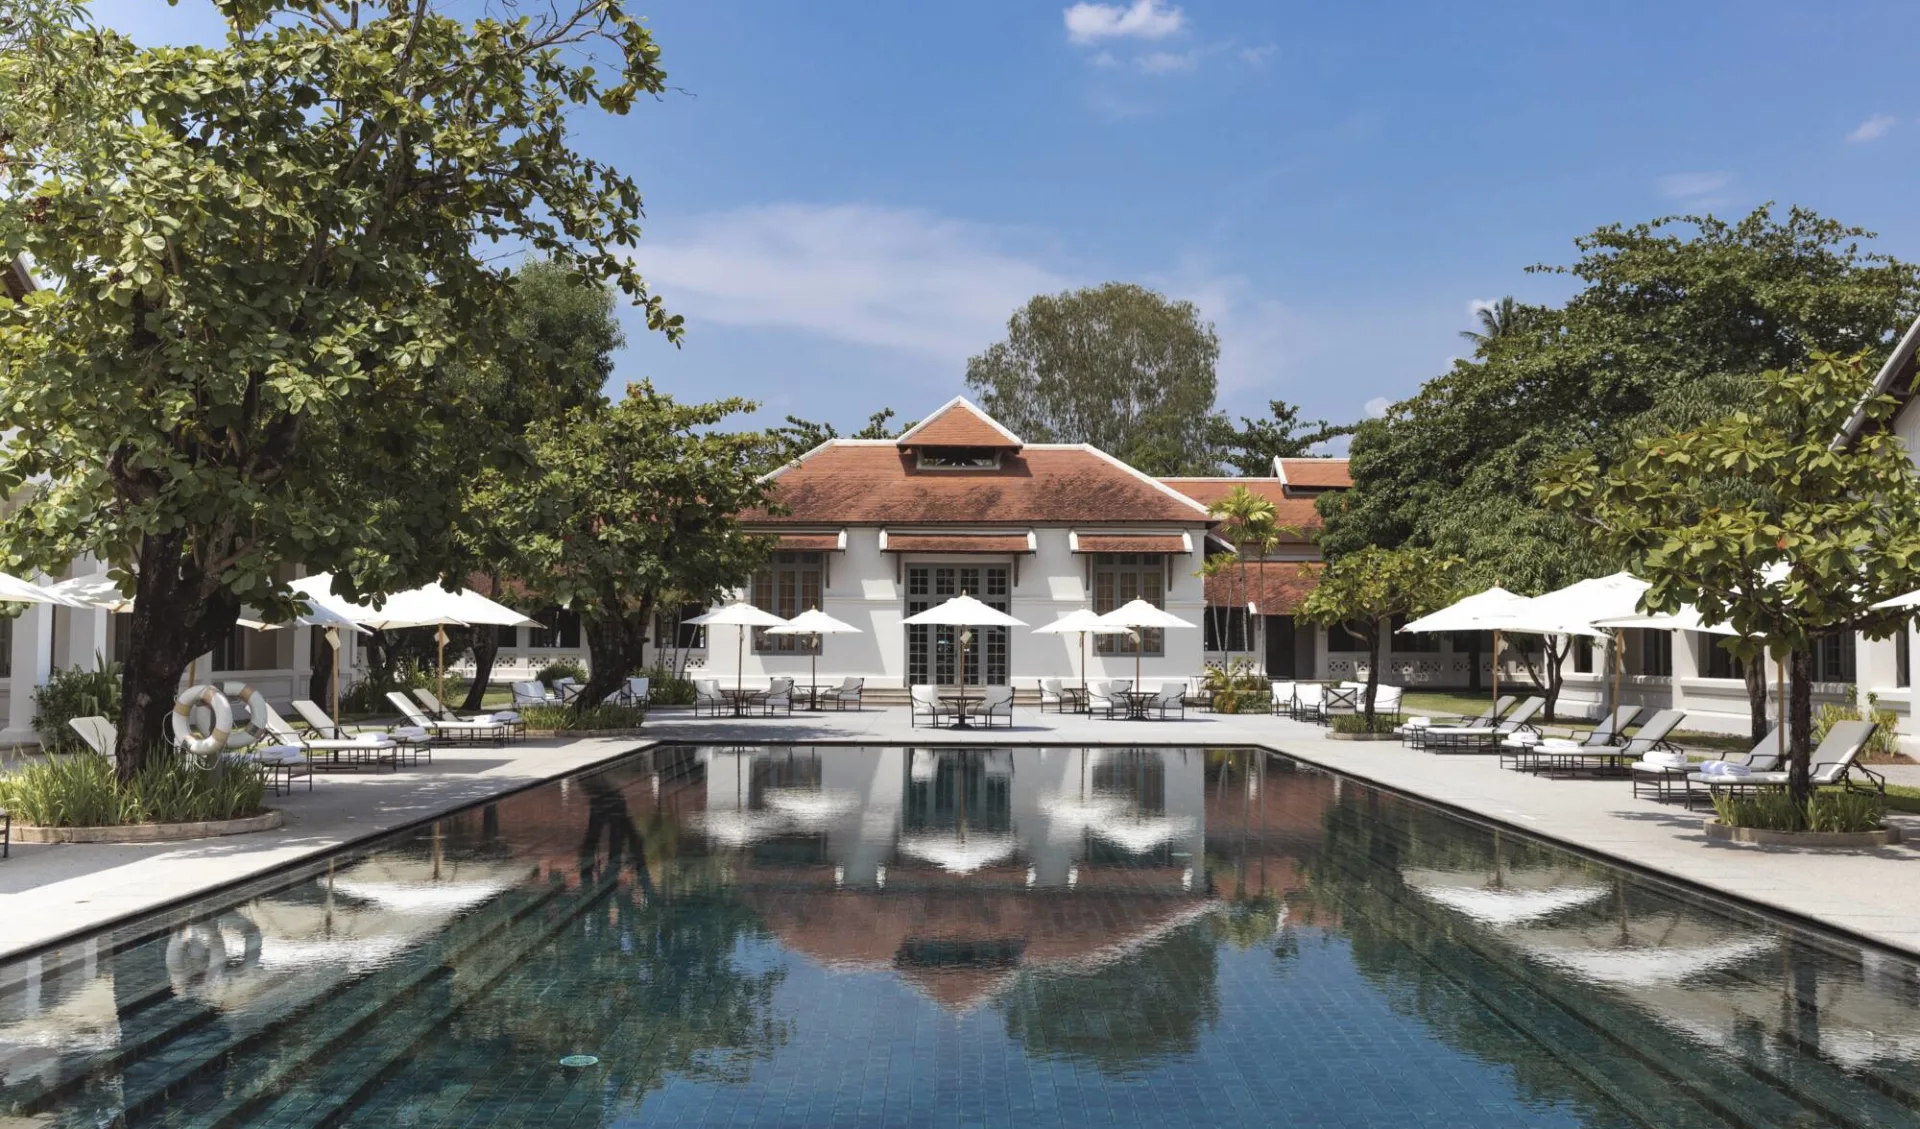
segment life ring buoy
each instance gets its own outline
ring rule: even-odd
[[[209,757],[225,752],[232,729],[232,710],[228,698],[212,686],[203,684],[187,688],[177,697],[170,721],[171,734],[179,748],[199,757]],[[201,705],[208,707],[213,716],[212,732],[203,736],[195,733],[190,715],[193,709]]]
[[[248,721],[243,725],[234,725],[226,743],[228,748],[247,748],[262,742],[266,736],[264,718],[270,708],[264,694],[249,684],[227,682],[221,687],[229,699],[237,699],[244,704]]]

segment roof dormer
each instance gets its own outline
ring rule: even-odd
[[[895,443],[903,453],[911,453],[919,470],[992,470],[1000,467],[1003,457],[1018,453],[1024,445],[1021,439],[962,396],[954,398],[898,438]]]

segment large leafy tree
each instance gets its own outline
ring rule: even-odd
[[[1420,615],[1445,603],[1453,588],[1449,573],[1454,563],[1417,548],[1386,549],[1369,546],[1330,561],[1323,570],[1316,586],[1301,604],[1301,615],[1320,626],[1343,625],[1367,644],[1369,659],[1363,711],[1370,732],[1374,725],[1376,696],[1381,674],[1383,642],[1394,615]]]
[[[1216,409],[1218,340],[1213,327],[1190,301],[1173,300],[1137,284],[1108,284],[1034,298],[1010,318],[1007,337],[968,361],[965,381],[988,412],[1027,441],[1089,443],[1152,475],[1214,473],[1222,435],[1231,428]]]
[[[544,603],[569,606],[580,614],[590,653],[590,677],[574,704],[583,711],[600,704],[640,667],[653,614],[665,593],[702,603],[746,582],[771,550],[770,538],[753,536],[734,519],[737,514],[766,504],[768,488],[761,478],[762,435],[715,430],[726,418],[754,407],[739,399],[684,405],[640,382],[615,404],[580,409],[534,428],[535,452],[543,472],[529,490],[503,477],[492,499],[520,525],[524,583]]]
[[[1644,602],[1652,610],[1671,611],[1692,602],[1708,622],[1726,622],[1739,632],[1746,658],[1755,659],[1762,646],[1788,668],[1791,791],[1803,812],[1810,790],[1812,643],[1822,633],[1850,630],[1885,638],[1910,614],[1871,606],[1920,585],[1920,478],[1905,447],[1887,426],[1896,405],[1890,396],[1868,398],[1873,375],[1862,352],[1845,358],[1816,353],[1802,370],[1767,372],[1756,384],[1755,404],[1694,428],[1637,440],[1627,456],[1607,466],[1591,451],[1559,459],[1542,482],[1542,497],[1589,522],[1599,538],[1620,546],[1651,587]],[[1850,416],[1864,404],[1867,426],[1852,442],[1838,441]]]
[[[1885,343],[1890,328],[1910,321],[1920,286],[1914,267],[1865,248],[1871,234],[1796,208],[1782,216],[1766,206],[1735,222],[1703,217],[1671,217],[1633,226],[1610,225],[1578,239],[1573,264],[1532,269],[1566,276],[1581,288],[1559,308],[1525,307],[1515,329],[1488,336],[1477,352],[1355,432],[1350,451],[1354,488],[1322,497],[1322,545],[1332,557],[1369,545],[1419,545],[1461,560],[1459,582],[1476,589],[1496,583],[1532,595],[1617,569],[1626,563],[1617,544],[1590,542],[1571,513],[1542,505],[1533,490],[1541,467],[1570,450],[1593,450],[1605,461],[1618,457],[1665,411],[1710,386],[1726,397],[1751,396],[1752,378],[1766,370],[1803,367],[1815,350],[1852,351]]]
[[[1356,424],[1334,424],[1324,419],[1302,420],[1300,407],[1283,400],[1269,400],[1270,419],[1241,418],[1241,427],[1229,429],[1224,445],[1223,460],[1241,475],[1256,477],[1273,475],[1275,459],[1300,457],[1312,454],[1314,448],[1333,439],[1353,434]]]
[[[767,429],[766,463],[769,469],[777,468],[796,459],[824,443],[840,436],[838,429],[830,422],[817,422],[788,414],[783,425]],[[870,414],[867,424],[847,438],[856,439],[893,439],[911,429],[912,423],[894,423],[895,411],[889,407]]]
[[[567,113],[578,106],[624,113],[638,96],[664,88],[655,44],[619,0],[560,0],[529,16],[458,18],[435,0],[217,0],[230,32],[219,46],[141,48],[114,32],[89,28],[59,0],[0,0],[0,20],[38,19],[51,30],[0,56],[0,259],[27,253],[49,285],[21,304],[0,304],[0,425],[12,431],[0,454],[0,487],[42,482],[33,503],[6,515],[0,537],[16,566],[59,567],[87,550],[101,554],[135,596],[118,753],[122,773],[137,770],[158,738],[186,663],[231,631],[243,600],[281,618],[295,610],[284,580],[294,563],[335,571],[344,596],[372,596],[438,576],[460,558],[451,531],[473,458],[492,457],[487,413],[472,376],[496,357],[515,287],[488,244],[528,246],[588,276],[611,279],[659,331],[678,330],[631,265],[641,201],[634,181],[571,147]]]
[[[515,277],[513,298],[501,331],[502,346],[497,362],[482,367],[476,394],[492,426],[476,438],[493,443],[495,431],[522,437],[543,421],[559,420],[574,410],[603,403],[602,389],[613,373],[613,355],[624,343],[624,332],[616,314],[616,298],[610,287],[552,260],[533,259]],[[501,481],[483,476],[484,489],[469,491],[456,529],[459,546],[470,559],[470,570],[486,575],[496,596],[505,580],[519,580],[524,569],[519,557],[521,529],[514,510],[497,504],[501,484],[517,482],[532,490],[539,468],[529,459],[502,462],[496,469]],[[498,647],[498,633],[481,628],[468,639],[476,667],[464,708],[481,709]]]

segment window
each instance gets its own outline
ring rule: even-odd
[[[1639,630],[1639,674],[1670,677],[1672,673],[1672,632],[1661,630]]]
[[[249,629],[236,626],[211,650],[211,670],[215,672],[237,671],[250,669],[247,652]]]
[[[1813,663],[1813,679],[1819,682],[1850,683],[1855,681],[1855,659],[1852,635],[1846,632],[1835,632],[1817,636],[1813,641],[1812,653]]]
[[[1409,619],[1404,615],[1395,615],[1390,622],[1391,633],[1382,642],[1383,648],[1391,652],[1410,653],[1438,653],[1441,648],[1440,634],[1423,632],[1419,633],[1401,634],[1400,630]]]
[[[655,647],[669,647],[684,650],[700,650],[706,647],[705,625],[684,622],[702,614],[706,609],[698,604],[685,604],[672,611],[664,610],[656,612],[654,629],[652,637]]]
[[[578,613],[569,609],[549,608],[531,617],[548,626],[530,629],[528,648],[577,648],[581,645],[580,622]]]
[[[807,610],[818,607],[821,601],[824,575],[822,555],[818,552],[780,551],[775,554],[772,562],[756,574],[752,586],[752,601],[756,607],[785,618],[791,618]],[[806,635],[770,635],[762,628],[753,631],[753,649],[756,654],[794,653],[799,654],[819,654],[819,637]]]
[[[1706,677],[1722,679],[1745,679],[1745,666],[1743,661],[1732,655],[1717,637],[1707,636],[1707,652]]]
[[[1007,566],[943,565],[910,565],[906,571],[907,588],[906,613],[911,616],[964,592],[1003,613],[1009,610],[1011,569]],[[955,685],[961,681],[957,661],[961,650],[960,629],[946,626],[910,625],[906,628],[908,684]],[[972,643],[966,647],[965,681],[969,684],[1008,685],[1010,660],[1008,629],[1000,627],[973,628]]]
[[[1590,674],[1594,673],[1594,641],[1589,638],[1576,638],[1573,642],[1573,668],[1575,673]]]
[[[1368,648],[1365,640],[1353,632],[1345,625],[1335,625],[1327,627],[1327,651],[1332,652],[1366,652]]]
[[[1094,610],[1097,615],[1110,612],[1136,599],[1141,599],[1156,607],[1164,607],[1166,571],[1163,557],[1157,554],[1105,553],[1093,556]],[[1095,636],[1095,652],[1105,655],[1133,655],[1136,649],[1135,635],[1124,634]],[[1164,654],[1164,630],[1146,629],[1138,633],[1138,650],[1141,655],[1158,656]]]
[[[1242,651],[1249,649],[1248,623],[1250,619],[1246,608],[1240,607],[1215,607],[1206,608],[1204,616],[1205,649],[1211,652]]]
[[[0,677],[10,677],[12,673],[12,650],[14,618],[0,618]]]
[[[946,447],[942,448],[920,449],[918,456],[919,469],[972,470],[990,470],[999,467],[1000,450],[993,448]]]
[[[1910,638],[1909,625],[1903,621],[1898,632],[1891,638],[1895,649],[1895,687],[1904,688],[1911,686],[1910,653]]]

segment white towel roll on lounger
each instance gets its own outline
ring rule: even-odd
[[[1735,762],[1717,761],[1711,761],[1702,766],[1701,771],[1703,775],[1716,776],[1741,777],[1750,775],[1752,771],[1747,765]]]

